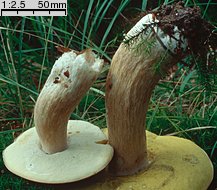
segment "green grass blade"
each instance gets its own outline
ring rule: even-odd
[[[142,11],[146,11],[148,1],[146,0],[142,0],[142,5],[141,9]]]
[[[88,23],[90,19],[90,15],[91,11],[94,1],[95,0],[90,0],[89,3],[85,18],[84,25],[84,27],[82,37],[82,44],[81,49],[84,49],[85,45],[83,44],[85,44],[85,40],[86,32],[88,27]]]
[[[105,44],[106,39],[110,32],[117,18],[126,6],[130,1],[128,0],[123,0],[117,10],[115,14],[109,24],[102,39],[99,47],[101,48],[99,49],[103,49],[103,47]]]

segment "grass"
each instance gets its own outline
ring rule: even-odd
[[[142,10],[147,10],[158,6],[164,3],[172,4],[174,1],[151,1],[144,0],[138,3],[127,0],[118,1],[106,0],[74,1],[68,1],[68,17],[2,17],[0,24],[0,54],[1,58],[0,63],[0,153],[23,131],[33,126],[33,119],[32,115],[34,104],[55,60],[61,53],[56,50],[55,46],[63,46],[78,50],[85,48],[91,47],[103,58],[109,63],[120,42],[124,27],[134,15]],[[217,187],[217,151],[217,90],[209,94],[200,83],[200,80],[194,68],[190,69],[179,67],[172,77],[168,77],[161,81],[153,93],[150,103],[149,110],[147,116],[147,129],[156,133],[164,135],[173,134],[190,139],[206,151],[213,163],[215,170],[215,178],[209,189],[211,190]],[[102,127],[106,127],[104,94],[105,78],[110,64],[106,64],[102,73],[94,85],[89,91],[71,116],[71,119],[79,119],[88,121]],[[30,182],[14,175],[6,169],[0,155],[0,189],[52,189],[55,187]],[[216,14],[215,12],[217,4],[210,0],[205,3],[202,1],[185,0],[186,6],[190,6],[196,3],[201,8],[203,17],[216,25]]]

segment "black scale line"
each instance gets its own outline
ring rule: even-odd
[[[49,15],[50,13],[50,11],[59,11],[57,12],[62,11],[64,11],[66,16],[66,9],[1,9],[1,15],[2,17],[2,13],[5,11],[17,11],[17,15],[19,11],[33,11],[33,15],[35,11],[49,11]]]

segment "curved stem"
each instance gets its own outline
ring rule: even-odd
[[[150,98],[153,90],[161,77],[166,73],[168,69],[178,61],[179,57],[175,58],[169,54],[167,50],[161,43],[163,42],[166,47],[170,47],[169,43],[172,42],[172,47],[176,48],[179,43],[166,36],[158,27],[152,28],[147,26],[146,32],[145,34],[141,33],[128,48],[124,43],[122,43],[113,57],[110,69],[106,83],[106,104],[108,116],[107,120],[108,124],[108,130],[109,142],[113,147],[115,151],[114,157],[110,165],[110,171],[116,175],[128,175],[133,174],[148,166],[147,150],[145,128],[146,115]],[[147,15],[136,24],[128,33],[125,40],[139,33],[145,25],[154,22],[151,15]],[[149,50],[149,52],[146,51],[152,41],[154,45]],[[159,37],[162,41],[158,41]],[[173,48],[169,49],[173,52]]]
[[[82,52],[76,54],[73,51],[65,53],[56,61],[48,78],[37,100],[34,111],[34,120],[37,132],[39,136],[41,145],[43,151],[50,154],[62,151],[67,148],[67,125],[70,115],[78,104],[85,93],[96,79],[101,69],[102,64],[102,60],[98,59],[92,51],[88,49]]]

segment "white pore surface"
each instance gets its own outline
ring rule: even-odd
[[[181,46],[182,50],[186,50],[187,46],[187,40],[181,35],[181,31],[177,28],[177,26],[174,27],[174,31],[173,38],[170,36],[164,33],[157,25],[157,23],[161,22],[155,17],[154,18],[152,14],[148,14],[145,16],[137,22],[133,28],[126,34],[125,39],[126,40],[127,40],[137,35],[141,32],[147,27],[149,27],[148,31],[149,35],[153,34],[153,32],[150,27],[153,27],[156,36],[157,34],[159,38],[164,45],[166,47],[171,51],[174,53],[175,53],[175,49],[180,46],[180,40],[181,42]],[[146,37],[148,37],[147,35]]]
[[[82,121],[70,120],[68,124],[68,149],[59,153],[51,154],[46,154],[40,149],[39,140],[35,128],[31,128],[19,136],[16,141],[4,150],[3,155],[3,159],[6,166],[9,170],[17,175],[32,181],[51,184],[67,183],[77,181],[92,176],[105,168],[112,158],[113,154],[113,149],[110,145],[97,143],[95,143],[106,139],[106,137],[98,127],[87,122]]]

